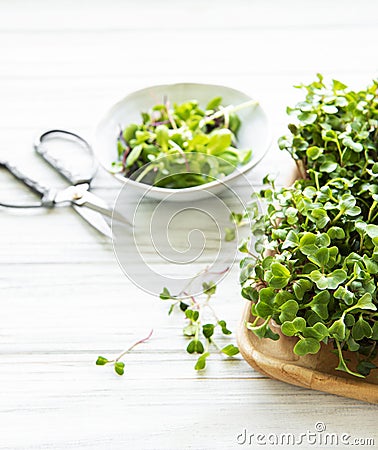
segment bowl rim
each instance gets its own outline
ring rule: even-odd
[[[268,115],[258,100],[258,105],[261,109],[267,123],[267,142],[265,148],[261,153],[258,158],[252,160],[244,166],[239,166],[230,174],[221,179],[195,186],[180,189],[156,187],[151,185],[133,180],[117,173],[113,173],[99,156],[95,147],[95,152],[102,168],[116,179],[124,184],[129,183],[133,186],[139,189],[148,190],[152,192],[170,194],[181,192],[190,193],[214,188],[222,184],[226,184],[238,177],[248,172],[258,164],[265,157],[271,146],[273,141],[273,136],[271,124]],[[128,97],[136,95],[150,89],[178,86],[198,86],[227,89],[252,100],[255,99],[245,92],[226,85],[209,83],[191,82],[175,82],[170,83],[151,85],[136,90],[129,93],[112,105],[107,111],[97,125],[95,131],[95,143],[97,140],[97,134],[100,127],[107,119]]]

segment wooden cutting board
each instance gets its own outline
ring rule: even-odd
[[[252,322],[254,318],[249,311],[251,303],[247,301],[237,335],[239,350],[246,361],[255,369],[269,377],[295,385],[368,402],[378,404],[378,370],[372,370],[369,376],[363,379],[352,376],[346,373],[334,369],[338,364],[338,356],[332,352],[334,346],[322,344],[321,350],[315,355],[296,356],[292,350],[298,338],[283,336],[278,326],[274,331],[280,334],[280,339],[276,341],[269,339],[260,339],[245,326],[246,322]],[[345,352],[345,356],[351,361],[347,364],[354,368],[358,356],[352,352]],[[378,365],[378,357],[374,362]]]

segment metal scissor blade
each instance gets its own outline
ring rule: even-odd
[[[110,227],[103,217],[100,212],[95,211],[85,206],[78,206],[72,203],[72,206],[77,213],[92,226],[107,237],[112,238],[112,233]]]
[[[109,207],[107,203],[103,200],[87,190],[79,200],[75,201],[76,204],[83,205],[109,217],[111,217],[115,220],[131,225],[129,221],[121,214]]]

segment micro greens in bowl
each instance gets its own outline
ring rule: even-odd
[[[244,165],[250,161],[252,154],[251,149],[239,149],[237,143],[237,135],[242,122],[236,112],[247,107],[256,106],[256,102],[252,100],[237,106],[221,107],[222,97],[215,97],[207,105],[205,109],[201,108],[197,100],[192,100],[179,104],[174,104],[172,109],[167,99],[161,104],[156,105],[147,112],[142,113],[142,124],[131,123],[121,130],[117,140],[118,160],[113,163],[113,170],[129,178],[158,187],[181,189],[201,185],[228,175],[234,171],[239,165]]]
[[[251,311],[255,319],[246,326],[259,337],[276,340],[280,337],[275,331],[275,324],[279,326],[283,335],[298,338],[293,351],[298,355],[317,354],[322,344],[332,343],[339,357],[337,369],[359,377],[366,377],[376,366],[374,360],[377,354],[378,328],[378,143],[378,80],[365,90],[354,91],[335,79],[330,86],[325,84],[322,76],[318,74],[318,80],[308,85],[300,85],[306,92],[306,98],[294,108],[288,108],[288,114],[296,118],[295,123],[289,125],[290,135],[279,139],[280,148],[289,152],[296,163],[301,176],[291,187],[277,188],[268,176],[264,181],[271,186],[262,191],[248,209],[248,213],[253,215],[252,233],[256,239],[253,250],[243,242],[241,249],[248,255],[241,262],[242,295],[252,302]],[[358,355],[358,363],[350,367],[345,354],[346,350]],[[261,215],[256,204],[262,198],[268,205],[265,213]]]

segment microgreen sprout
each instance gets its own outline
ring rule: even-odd
[[[102,356],[99,356],[96,361],[96,365],[102,366],[105,365],[109,364],[113,365],[115,372],[120,376],[124,374],[125,363],[121,360],[126,354],[130,352],[137,346],[148,341],[151,337],[153,332],[152,328],[147,337],[144,338],[137,341],[115,358],[110,360]]]

